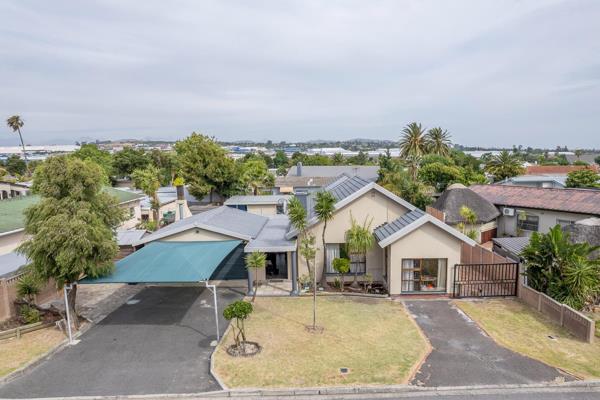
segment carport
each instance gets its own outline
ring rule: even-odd
[[[89,277],[81,280],[79,284],[149,284],[167,286],[186,284],[203,284],[212,292],[213,296],[217,340],[220,340],[216,286],[209,284],[209,280],[219,266],[236,247],[242,242],[238,240],[227,240],[225,241],[190,242],[161,241],[151,242],[128,256],[116,262],[114,272],[108,276],[93,278]],[[69,331],[69,339],[72,343],[70,315],[67,308],[67,315]],[[67,300],[67,290],[65,286],[65,305]]]

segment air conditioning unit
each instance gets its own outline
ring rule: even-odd
[[[515,214],[515,209],[513,208],[505,208],[507,207],[503,208],[503,215],[506,216],[514,216]]]

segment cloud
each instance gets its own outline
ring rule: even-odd
[[[132,137],[179,139],[195,129],[224,139],[289,140],[364,138],[396,139],[403,125],[416,119],[427,126],[440,125],[451,131],[455,141],[463,144],[556,146],[600,147],[600,135],[589,135],[600,122],[600,113],[591,105],[599,103],[600,27],[600,4],[594,1],[331,1],[147,1],[140,3],[116,1],[80,2],[32,2],[15,0],[1,3],[0,56],[1,115],[21,114],[26,122],[25,136],[32,143],[61,140],[74,141],[82,137],[115,138]]]

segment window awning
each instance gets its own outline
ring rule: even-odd
[[[230,240],[226,241],[186,242],[159,241],[152,242],[115,263],[115,270],[111,275],[93,279],[88,277],[78,283],[85,284],[110,283],[188,283],[204,281],[208,281],[221,262],[242,242],[238,240]]]

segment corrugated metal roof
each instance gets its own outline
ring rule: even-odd
[[[153,242],[115,263],[115,269],[113,273],[105,277],[99,278],[87,278],[79,282],[85,284],[108,283],[189,283],[209,280],[219,265],[242,241],[232,240],[230,241],[195,242]]]
[[[343,174],[350,176],[357,176],[370,181],[376,181],[378,177],[379,166],[361,166],[357,165],[343,166],[303,166],[301,168],[301,176],[320,177],[336,177]],[[293,166],[288,169],[287,177],[298,176],[297,171],[298,170],[297,166]]]
[[[351,195],[366,186],[372,182],[370,182],[358,176],[352,177],[342,177],[326,187],[325,190],[329,191],[336,199],[338,201],[340,201]]]
[[[421,210],[415,207],[415,209],[401,216],[395,220],[389,223],[382,225],[375,229],[374,234],[378,242],[392,235],[407,226],[424,216],[426,214]]]
[[[146,230],[118,230],[117,233],[117,244],[120,246],[131,246],[135,243],[139,241],[144,235],[148,233]]]
[[[540,188],[523,186],[503,185],[474,185],[469,188],[474,191],[495,205],[501,205],[511,207],[517,207],[552,210],[570,212],[591,215],[600,215],[600,190],[589,189],[547,188]]]
[[[281,201],[287,201],[293,196],[289,195],[240,195],[236,196],[233,196],[224,202],[225,205],[250,205],[254,204],[259,205],[277,205]]]
[[[266,252],[275,252],[296,251],[296,240],[286,240],[285,235],[289,228],[290,223],[288,217],[284,215],[277,215],[270,218],[256,238],[250,241],[245,248],[245,252],[261,251]]]
[[[509,252],[516,256],[518,256],[522,251],[529,243],[530,239],[529,237],[506,237],[502,238],[492,238],[493,243],[504,249]]]

